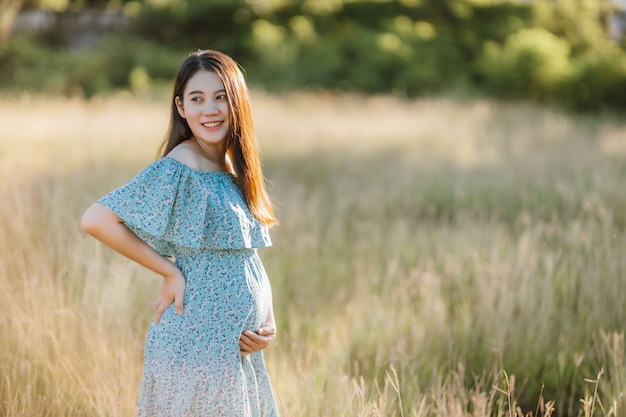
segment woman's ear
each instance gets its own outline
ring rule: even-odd
[[[183,104],[178,95],[175,98],[175,103],[177,110],[179,114],[182,118],[185,118]]]

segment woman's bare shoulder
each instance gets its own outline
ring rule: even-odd
[[[166,156],[184,164],[191,168],[196,169],[200,169],[200,160],[199,155],[197,150],[190,141],[186,141],[181,143],[172,149]]]

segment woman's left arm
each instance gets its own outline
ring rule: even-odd
[[[241,356],[244,357],[251,353],[267,348],[274,339],[276,334],[276,326],[273,312],[273,308],[271,308],[263,326],[255,332],[250,331],[246,331],[240,336],[239,343]]]

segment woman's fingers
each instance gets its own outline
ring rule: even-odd
[[[168,277],[164,277],[164,280],[162,290],[162,296],[166,294],[170,297],[171,300],[169,304],[173,301],[175,305],[175,309],[178,315],[182,315],[184,310],[184,306],[183,304],[186,282],[182,274],[178,274],[173,276]]]
[[[253,348],[248,345],[246,340],[242,340],[243,338],[243,334],[241,338],[240,336],[239,344],[241,357],[246,356],[254,351]]]
[[[251,332],[246,332],[240,336],[239,343],[240,350],[241,356],[245,356],[258,350],[260,350],[258,346],[247,334],[254,334]]]
[[[175,309],[178,315],[182,315],[184,311],[184,306],[183,304],[185,287],[184,282],[183,284],[178,286],[175,291]]]
[[[275,326],[271,324],[266,324],[257,331],[258,334],[264,336],[274,335],[276,332]]]
[[[160,302],[159,303],[155,312],[155,321],[158,326],[160,322],[160,319],[167,306],[164,303]]]
[[[239,341],[240,351],[242,356],[267,348],[272,341],[274,337],[274,329],[266,327],[264,331],[268,333],[268,335],[262,335],[249,331],[244,332],[240,337]],[[258,330],[261,331],[263,328]]]
[[[185,279],[179,272],[179,274],[168,276],[164,276],[161,288],[161,292],[156,304],[155,321],[158,326],[161,316],[168,306],[174,303],[176,312],[178,315],[182,315],[184,311],[184,297],[186,285]]]

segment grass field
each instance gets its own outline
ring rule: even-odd
[[[322,94],[269,95],[258,91],[253,94],[255,116],[267,176],[281,223],[273,232],[274,246],[261,252],[273,286],[279,335],[266,356],[283,417],[398,416],[626,416],[626,354],[624,340],[626,313],[626,122],[614,116],[574,116],[528,105],[435,98],[406,102],[391,98]],[[159,282],[159,277],[135,265],[80,232],[78,222],[83,210],[100,196],[128,180],[153,159],[167,124],[167,102],[120,96],[89,101],[32,97],[0,99],[0,417],[133,416],[141,373],[143,344]]]

